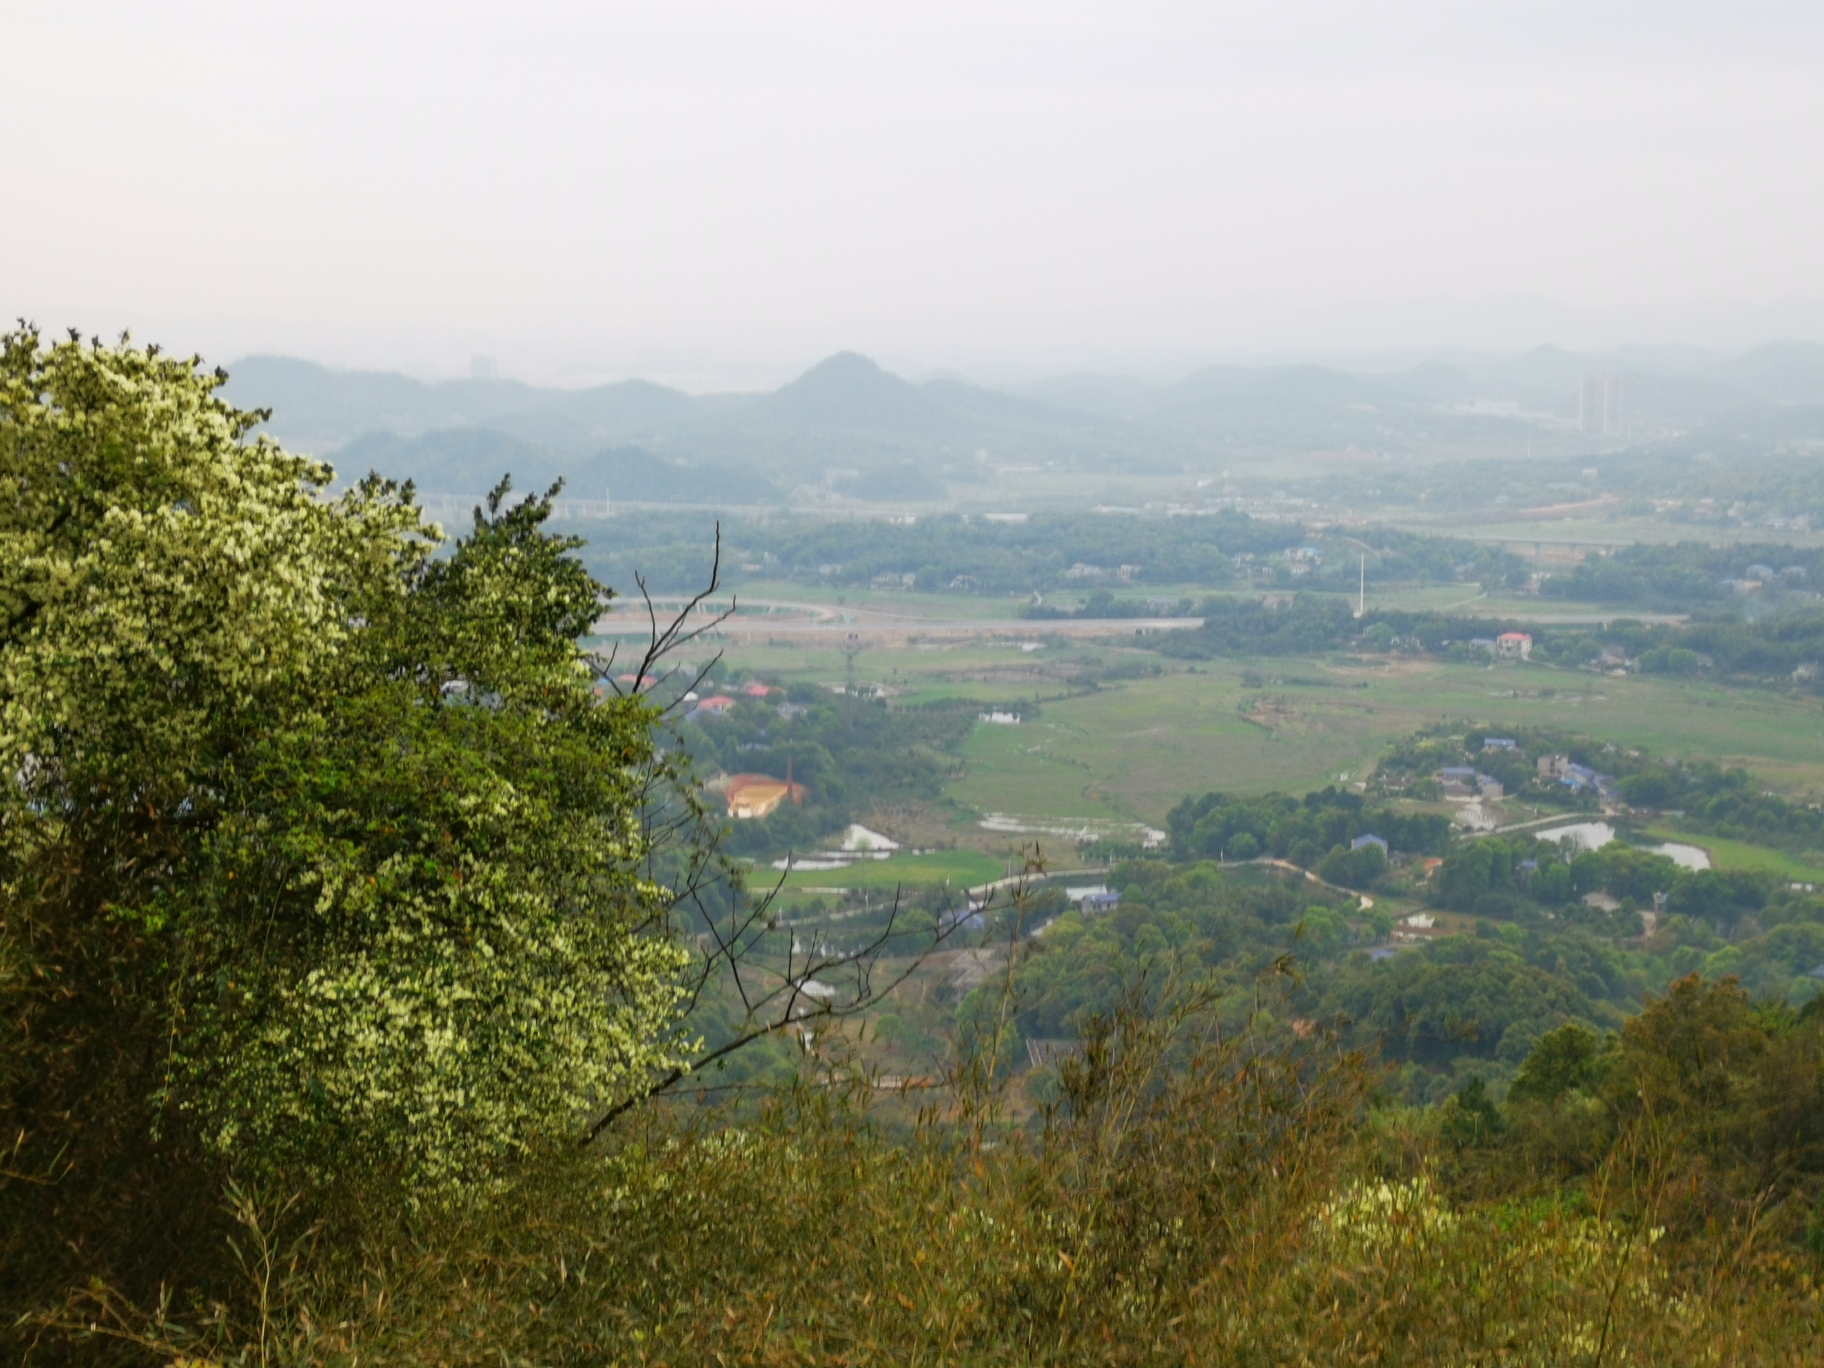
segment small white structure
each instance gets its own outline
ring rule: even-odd
[[[1472,831],[1491,831],[1500,825],[1499,817],[1481,806],[1481,802],[1469,802],[1452,815],[1452,822]]]
[[[983,723],[1003,725],[1019,725],[1021,721],[1021,714],[1005,711],[995,710],[978,714],[978,720]]]
[[[841,851],[863,853],[890,852],[900,848],[899,843],[882,834],[858,824],[852,824],[847,827],[840,845]]]

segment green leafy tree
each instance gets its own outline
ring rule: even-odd
[[[1464,1086],[1444,1107],[1441,1122],[1442,1133],[1449,1142],[1461,1148],[1486,1144],[1505,1130],[1505,1122],[1498,1108],[1488,1093],[1484,1078],[1473,1074]]]
[[[1508,1090],[1508,1100],[1514,1104],[1533,1102],[1555,1104],[1572,1090],[1590,1090],[1596,1081],[1602,1046],[1601,1037],[1581,1024],[1572,1020],[1541,1036],[1523,1062]]]
[[[649,704],[606,691],[578,645],[609,596],[572,555],[577,543],[545,533],[546,501],[505,505],[505,483],[445,558],[405,489],[372,480],[329,498],[330,469],[252,435],[263,414],[234,411],[215,394],[225,376],[133,347],[54,343],[23,329],[0,340],[0,984],[6,1023],[0,1101],[17,1171],[49,1177],[50,1202],[111,1175],[123,1202],[187,1164],[303,1185],[377,1174],[422,1197],[486,1179],[519,1154],[581,1133],[583,1121],[678,1065],[679,948],[668,926],[668,892],[652,879],[641,799],[662,771]]]

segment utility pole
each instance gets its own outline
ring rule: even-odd
[[[861,649],[859,634],[851,632],[847,636],[847,643],[843,651],[846,663],[845,680],[845,695],[853,697],[856,689],[854,666],[856,657]]]
[[[1363,617],[1365,609],[1365,553],[1360,557],[1360,564],[1358,586],[1358,607],[1354,615],[1357,620]]]

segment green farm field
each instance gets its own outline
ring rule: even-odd
[[[969,771],[949,789],[957,801],[988,811],[1124,816],[1157,822],[1179,797],[1208,790],[1297,792],[1363,775],[1392,741],[1446,718],[1497,726],[1544,725],[1563,727],[1664,754],[1744,764],[1767,782],[1793,792],[1824,789],[1824,710],[1813,700],[1640,679],[1603,679],[1563,672],[1424,663],[1376,669],[1280,661],[1219,663],[1197,673],[1180,672],[1108,686],[1097,693],[1046,705],[1031,726],[976,729],[964,749]],[[1326,678],[1338,687],[1278,686],[1245,689],[1239,675],[1250,666],[1262,676]]]
[[[890,889],[897,886],[916,887],[947,883],[959,888],[971,887],[1002,878],[1007,872],[1004,862],[977,850],[958,849],[911,854],[899,854],[885,860],[864,860],[839,870],[793,870],[785,876],[785,890],[834,887]],[[772,870],[755,871],[752,882],[756,888],[767,887],[779,876]]]
[[[1669,756],[1744,765],[1775,789],[1792,793],[1824,791],[1824,704],[1778,692],[1636,676],[1617,678],[1539,666],[1493,668],[1436,661],[1226,659],[1188,667],[1118,643],[1082,643],[1030,653],[984,645],[870,650],[856,659],[857,679],[881,682],[901,705],[949,696],[1028,706],[1019,726],[977,726],[964,746],[965,771],[946,788],[946,796],[977,813],[1158,822],[1180,797],[1209,790],[1294,792],[1361,777],[1394,740],[1445,719],[1499,726],[1541,725],[1569,729]],[[836,650],[742,649],[733,665],[828,683],[842,679],[845,663]],[[1160,665],[1162,674],[1102,683],[1091,692],[1072,684],[1071,671],[1090,662]]]

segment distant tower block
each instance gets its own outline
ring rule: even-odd
[[[1580,395],[1579,421],[1581,430],[1587,434],[1606,435],[1618,435],[1622,430],[1622,396],[1619,376],[1611,374],[1606,376],[1590,375],[1583,379]]]

